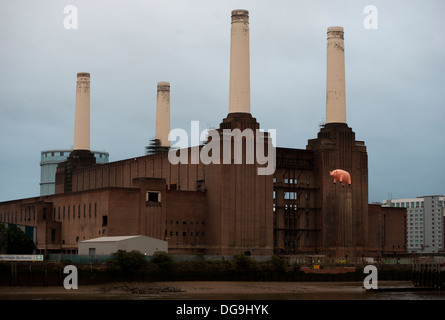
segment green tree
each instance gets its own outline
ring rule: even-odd
[[[7,229],[4,223],[0,223],[0,253],[2,249],[7,243]]]
[[[172,256],[165,252],[159,251],[154,253],[152,258],[151,261],[153,263],[159,266],[160,268],[169,270],[170,269],[172,268],[173,264],[173,260]]]
[[[237,254],[239,255],[235,255],[232,262],[232,266],[235,270],[243,272],[248,271],[258,271],[259,267],[257,262],[250,257],[244,254]]]
[[[9,225],[6,229],[3,224],[3,227],[0,227],[0,243],[0,247],[6,243],[7,249],[7,254],[32,254],[36,248],[35,244],[32,239],[28,238],[22,230],[15,225]]]
[[[286,269],[287,261],[283,258],[277,255],[273,255],[271,258],[271,263],[273,267],[274,271],[281,272],[285,271]]]
[[[116,266],[124,271],[129,272],[139,270],[146,266],[147,262],[144,255],[140,251],[134,250],[128,252],[124,250],[119,250],[113,254],[113,258],[110,262],[112,268]]]

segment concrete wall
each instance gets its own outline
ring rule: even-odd
[[[166,211],[167,209],[166,226],[166,238],[169,244],[170,252],[174,254],[201,254],[205,252],[206,237],[207,213],[206,193],[197,191],[182,191],[172,190],[167,192]]]
[[[374,257],[385,254],[393,254],[406,253],[406,208],[384,207],[378,204],[370,204],[369,207],[368,251],[369,255]]]
[[[153,155],[144,156],[136,158],[118,161],[106,164],[93,166],[87,169],[82,170],[73,173],[73,191],[79,191],[110,187],[115,187],[128,188],[133,187],[133,180],[140,178],[149,178],[166,179],[167,189],[187,190],[196,191],[196,180],[204,180],[204,166],[202,163],[198,164],[181,164],[175,165],[171,164],[168,158],[168,153],[161,153]],[[61,179],[58,184],[64,183]],[[59,191],[64,189],[59,186]]]

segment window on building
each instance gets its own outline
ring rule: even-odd
[[[296,200],[297,198],[297,192],[285,192],[284,195],[284,199],[289,200]]]
[[[56,231],[53,227],[53,229],[51,229],[51,242],[54,243],[55,243],[56,239]]]
[[[108,220],[108,216],[102,216],[102,226],[107,226]]]
[[[161,193],[158,191],[147,191],[146,194],[146,202],[153,203],[160,203],[161,201]]]

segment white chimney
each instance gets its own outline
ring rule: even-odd
[[[345,69],[344,46],[344,32],[342,27],[329,27],[327,31],[327,74],[326,109],[326,123],[346,123],[346,106],[345,83]]]
[[[246,10],[233,10],[231,18],[231,40],[230,63],[229,113],[243,112],[244,113],[250,113],[250,68],[249,45],[249,12]]]
[[[75,111],[74,143],[74,150],[90,150],[90,73],[78,73],[77,76],[76,94]]]
[[[155,138],[160,141],[160,146],[170,147],[170,140],[169,142],[168,137],[170,130],[170,82],[159,82],[157,86],[157,97],[156,120],[156,133]]]

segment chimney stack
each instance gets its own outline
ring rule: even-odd
[[[170,147],[170,140],[169,142],[168,137],[170,130],[170,82],[158,82],[157,89],[157,97],[156,120],[156,132],[155,139],[158,139],[161,147]]]
[[[249,45],[249,12],[246,10],[239,10],[232,10],[231,23],[231,40],[230,65],[229,113],[250,113],[250,68]]]
[[[344,47],[344,32],[342,27],[329,27],[327,30],[327,71],[326,106],[326,123],[346,123],[346,108],[345,85],[345,70]]]
[[[78,73],[77,76],[76,94],[75,111],[74,143],[73,150],[90,150],[90,73]]]

